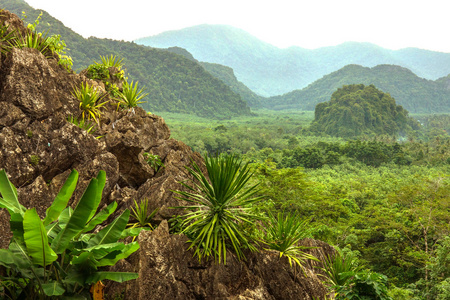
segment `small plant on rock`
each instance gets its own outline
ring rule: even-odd
[[[142,227],[147,227],[151,229],[152,230],[154,229],[153,224],[152,226],[151,221],[158,211],[159,210],[158,208],[149,213],[148,206],[148,199],[144,199],[138,204],[135,199],[134,201],[135,205],[135,208],[131,208],[132,213],[131,214],[132,218],[134,218],[136,222],[132,222],[127,225],[131,228]]]
[[[158,155],[155,155],[150,153],[144,152],[144,154],[143,155],[149,165],[154,169],[156,173],[160,170],[159,169],[164,167],[164,163],[163,163]]]
[[[92,134],[95,133],[96,129],[96,127],[95,129],[96,124],[88,120],[82,119],[77,119],[79,118],[72,116],[70,116],[67,118],[68,122],[69,122],[84,130],[88,133]]]
[[[138,105],[139,104],[147,102],[142,100],[144,97],[148,95],[148,93],[145,93],[145,88],[142,88],[138,90],[138,82],[134,83],[132,80],[131,83],[125,82],[124,81],[123,90],[117,99],[118,103],[118,107],[121,106],[128,109],[132,109]]]
[[[182,225],[183,231],[190,239],[191,244],[188,249],[195,248],[195,254],[199,259],[212,256],[220,263],[226,263],[226,256],[227,248],[231,248],[239,259],[245,259],[243,249],[257,250],[251,239],[243,229],[242,224],[252,225],[259,218],[252,210],[252,205],[263,197],[254,197],[257,190],[257,185],[245,187],[252,175],[247,164],[243,164],[242,160],[232,155],[223,156],[205,156],[205,162],[207,174],[204,174],[199,166],[194,161],[191,168],[186,168],[194,178],[191,185],[181,183],[190,192],[174,191],[180,195],[179,199],[192,203],[190,206],[182,206],[176,208],[183,208],[189,211],[186,215],[182,216],[183,220]]]
[[[298,245],[298,242],[310,235],[310,230],[307,229],[306,222],[302,222],[300,216],[293,213],[278,212],[277,216],[275,216],[271,213],[269,213],[269,217],[265,224],[265,235],[263,241],[268,247],[269,249],[278,251],[280,255],[280,259],[283,256],[287,257],[290,265],[300,267],[305,275],[306,275],[303,265],[306,260],[312,260],[319,261],[316,257],[304,252],[303,250],[310,249],[309,247],[303,247]]]
[[[38,165],[40,161],[40,157],[37,155],[31,155],[30,158],[30,163],[35,166],[37,166]]]
[[[95,122],[99,123],[100,122],[96,119],[101,117],[101,108],[109,101],[101,102],[105,95],[101,95],[93,86],[91,86],[87,83],[82,83],[80,88],[74,88],[73,94],[80,102],[79,106],[82,112],[81,113],[82,119],[84,120],[92,118]]]

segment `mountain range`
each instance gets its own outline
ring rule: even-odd
[[[238,80],[242,82],[256,93],[265,97],[279,95],[303,88],[316,80],[349,64],[356,64],[368,67],[373,67],[380,64],[390,64],[397,65],[407,68],[420,77],[433,80],[446,76],[450,73],[450,53],[444,53],[412,48],[407,48],[399,50],[390,50],[368,43],[347,42],[337,46],[319,48],[312,50],[296,47],[281,49],[262,41],[242,30],[226,25],[209,25],[205,24],[174,31],[165,32],[154,36],[146,37],[135,40],[136,43],[148,46],[163,48],[178,46],[186,49],[199,61],[221,64],[232,68]]]
[[[373,44],[361,43],[346,43],[338,46],[309,50],[296,47],[281,49],[261,41],[242,30],[227,26],[203,25],[165,33],[138,41],[150,40],[158,41],[162,47],[165,40],[178,39],[180,44],[190,44],[196,47],[187,50],[177,46],[160,49],[129,42],[95,38],[84,38],[44,11],[38,30],[52,34],[60,34],[67,44],[74,62],[73,69],[78,72],[106,55],[112,54],[124,59],[124,63],[131,78],[146,86],[149,94],[143,107],[149,111],[166,111],[187,113],[216,118],[226,118],[249,113],[251,108],[314,110],[316,103],[327,101],[335,90],[345,84],[373,84],[383,91],[391,94],[398,102],[411,112],[450,112],[450,54],[410,48],[396,51],[384,49]],[[33,22],[40,13],[22,0],[0,0],[0,7],[20,15],[25,11],[28,22]],[[386,65],[394,62],[404,62],[406,66]]]
[[[331,96],[336,90],[344,85],[357,84],[374,85],[385,93],[389,93],[396,101],[396,103],[401,105],[409,111],[413,113],[423,113],[450,112],[450,75],[435,81],[420,78],[408,69],[399,66],[391,65],[379,65],[371,68],[358,65],[348,65],[323,77],[300,90],[295,90],[280,96],[271,97],[263,101],[265,107],[275,109],[314,110],[316,104],[330,100]]]

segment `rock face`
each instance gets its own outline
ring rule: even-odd
[[[139,273],[140,279],[122,284],[109,284],[107,291],[109,295],[123,294],[125,299],[312,299],[312,296],[322,299],[326,292],[312,267],[308,268],[308,277],[294,273],[287,262],[279,259],[277,254],[268,252],[248,253],[246,262],[235,261],[230,253],[227,265],[217,265],[210,261],[200,263],[187,251],[186,236],[169,234],[167,219],[183,212],[168,208],[185,204],[176,199],[171,191],[181,189],[179,182],[190,178],[185,168],[194,161],[201,166],[202,158],[183,143],[170,138],[170,131],[162,118],[148,114],[140,108],[129,111],[116,111],[116,105],[106,105],[100,120],[101,125],[95,136],[67,121],[68,116],[80,116],[79,102],[72,94],[74,87],[85,81],[103,90],[103,83],[90,80],[82,74],[69,73],[59,65],[55,57],[47,58],[35,49],[21,49],[13,48],[9,53],[0,55],[0,169],[4,169],[18,190],[19,201],[27,208],[36,207],[41,217],[50,205],[73,168],[79,172],[79,181],[70,205],[75,205],[89,182],[101,170],[105,170],[107,178],[100,209],[114,201],[118,202],[118,215],[122,210],[148,198],[150,209],[160,208],[155,218],[162,223],[155,232],[143,232],[139,237],[141,249],[125,261],[121,261],[115,268]],[[7,212],[0,209],[0,247],[6,248],[11,239]],[[6,11],[1,11],[0,21],[21,32],[27,31],[18,17]],[[156,173],[143,158],[144,151],[159,155],[165,166]],[[332,251],[326,244],[318,244],[323,250]]]

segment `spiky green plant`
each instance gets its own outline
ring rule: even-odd
[[[242,224],[252,225],[258,217],[252,210],[252,206],[263,197],[255,197],[258,185],[246,186],[253,173],[249,171],[248,163],[243,164],[242,160],[233,155],[211,156],[205,155],[206,175],[196,163],[192,161],[192,168],[186,167],[194,179],[191,184],[181,183],[190,192],[174,191],[180,195],[179,199],[192,203],[192,205],[179,207],[189,211],[183,218],[182,224],[183,230],[190,238],[190,243],[189,249],[195,249],[194,255],[198,256],[199,260],[213,256],[220,263],[226,263],[226,253],[227,249],[233,250],[238,259],[245,259],[243,249],[257,250],[252,241],[242,228]]]
[[[101,102],[105,95],[101,95],[93,86],[91,86],[87,83],[82,83],[81,88],[75,87],[72,94],[77,98],[80,102],[79,106],[81,110],[81,115],[84,120],[92,118],[94,121],[98,123],[97,118],[100,118],[101,114],[101,108],[109,101]]]
[[[11,49],[15,39],[17,38],[16,36],[16,32],[15,30],[11,30],[9,29],[9,25],[7,25],[2,22],[1,24],[0,22],[0,51],[3,55],[4,54],[8,53]],[[3,10],[4,9],[0,9],[0,15]]]
[[[95,133],[96,129],[95,126],[96,124],[88,120],[82,119],[78,119],[78,118],[74,116],[70,116],[67,118],[68,122],[69,122],[84,130],[88,133],[92,133],[91,134]]]
[[[19,35],[16,39],[13,40],[13,46],[20,49],[25,48],[31,48],[36,49],[47,57],[51,56],[52,52],[48,47],[47,37],[46,34],[39,33],[33,32],[26,32],[24,36]]]
[[[279,251],[280,258],[283,256],[287,257],[290,265],[293,266],[297,266],[301,268],[304,274],[306,274],[303,266],[306,260],[313,260],[318,261],[318,259],[312,255],[304,252],[304,250],[312,248],[297,245],[299,241],[310,236],[311,230],[307,228],[306,221],[302,221],[299,215],[292,213],[278,212],[277,216],[275,216],[269,212],[267,221],[265,223],[265,234],[263,242],[267,245],[268,249]]]
[[[131,217],[135,219],[136,222],[132,222],[128,224],[128,227],[132,228],[141,227],[148,227],[152,229],[153,230],[154,228],[152,224],[151,225],[151,221],[158,211],[159,209],[157,208],[150,213],[149,214],[148,205],[148,199],[144,199],[138,204],[135,199],[134,201],[135,205],[135,208],[131,207]]]
[[[119,70],[121,70],[123,66],[122,61],[123,63],[123,59],[119,59],[115,56],[111,54],[110,56],[100,56],[102,64],[107,67],[114,67],[118,69]]]
[[[147,102],[142,100],[144,97],[148,95],[148,93],[145,93],[145,88],[142,88],[138,90],[138,82],[134,83],[132,80],[131,83],[125,82],[124,83],[122,92],[118,93],[120,94],[118,98],[117,97],[118,105],[119,106],[121,106],[125,108],[131,109],[135,107],[139,104]]]
[[[337,250],[333,256],[327,255],[322,259],[323,265],[322,269],[325,273],[326,277],[326,282],[335,290],[339,290],[346,285],[348,280],[352,277],[359,271],[363,268],[359,265],[356,256],[351,252],[344,254],[341,250]]]

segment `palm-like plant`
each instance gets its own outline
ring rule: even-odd
[[[148,95],[148,93],[145,93],[145,88],[142,88],[138,90],[138,82],[134,83],[132,80],[131,83],[125,82],[124,83],[122,92],[119,93],[118,104],[118,106],[122,106],[126,108],[131,109],[135,107],[139,104],[147,102],[142,100],[144,97]]]
[[[102,64],[107,67],[114,67],[120,70],[122,69],[122,65],[123,59],[119,59],[115,56],[111,54],[110,56],[100,56]]]
[[[336,251],[335,256],[326,256],[322,261],[324,266],[322,269],[326,275],[327,281],[333,289],[337,292],[341,290],[354,275],[363,268],[358,264],[358,260],[352,252],[350,252],[344,255],[341,251]]]
[[[92,118],[98,123],[98,119],[101,115],[101,108],[109,101],[101,102],[104,97],[97,92],[94,88],[87,83],[86,84],[82,83],[80,88],[74,88],[73,94],[80,102],[79,106],[82,112],[81,113],[83,120]]]
[[[265,226],[266,234],[264,238],[264,242],[268,247],[269,249],[279,251],[280,257],[284,256],[288,258],[289,263],[291,266],[296,265],[300,267],[303,271],[305,275],[303,264],[307,259],[319,261],[316,257],[304,252],[303,250],[310,249],[310,247],[299,246],[298,242],[310,235],[310,230],[307,229],[306,222],[302,222],[300,216],[293,213],[287,213],[279,212],[276,217],[271,212]]]
[[[159,210],[158,208],[154,210],[149,215],[148,206],[148,199],[144,199],[138,204],[135,199],[134,201],[135,205],[135,208],[131,208],[131,216],[137,221],[128,224],[129,228],[144,227],[148,227],[152,229],[153,230],[154,228],[151,223],[151,221],[158,211]]]
[[[190,191],[188,192],[174,191],[181,196],[180,199],[190,202],[192,206],[183,206],[177,208],[184,208],[190,211],[182,217],[183,232],[189,236],[191,244],[189,249],[195,248],[195,254],[198,258],[214,256],[217,261],[226,263],[226,251],[228,247],[234,250],[239,260],[245,258],[242,249],[247,247],[251,250],[256,250],[250,239],[242,229],[241,224],[253,224],[255,220],[259,218],[251,209],[253,204],[261,199],[261,197],[254,197],[257,185],[245,187],[252,175],[248,167],[248,163],[243,164],[242,160],[232,155],[224,156],[205,156],[205,163],[208,175],[203,174],[199,166],[193,161],[193,168],[186,168],[194,178],[191,186],[184,183],[180,183]]]

